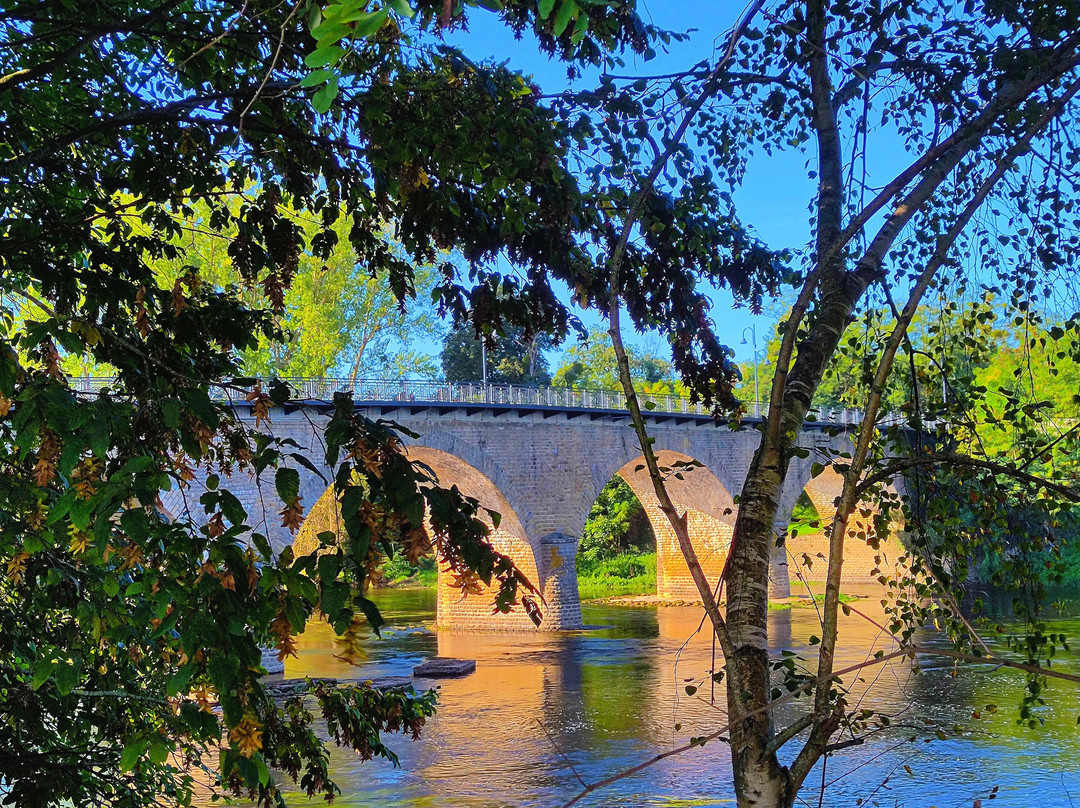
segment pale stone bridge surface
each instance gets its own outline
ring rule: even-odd
[[[591,505],[616,473],[628,482],[640,499],[657,535],[658,595],[670,598],[693,598],[697,595],[671,528],[660,511],[646,472],[636,468],[644,462],[627,412],[615,409],[472,401],[358,401],[356,410],[371,418],[391,418],[420,436],[406,442],[409,456],[430,466],[445,486],[453,485],[503,516],[492,543],[510,555],[544,594],[544,629],[580,628],[581,616],[575,568],[577,545]],[[681,470],[684,479],[668,478],[671,497],[688,515],[691,537],[707,575],[715,581],[726,559],[735,517],[733,494],[739,491],[760,437],[752,421],[736,429],[697,412],[648,412],[649,429],[662,465],[693,459],[703,467]],[[842,481],[830,468],[812,479],[811,467],[829,452],[850,449],[850,433],[831,434],[822,424],[808,423],[801,440],[811,456],[793,461],[782,496],[776,527],[779,534],[786,529],[796,502],[805,489],[825,523],[831,518]],[[307,448],[306,457],[331,481],[334,473],[324,463],[321,435],[329,420],[325,403],[309,402],[273,410],[265,430]],[[437,622],[443,627],[467,629],[533,628],[523,613],[493,616],[489,595],[464,598],[440,575]],[[801,585],[797,570],[813,581],[821,578],[827,544],[821,536],[788,539],[786,548],[777,549],[771,567],[771,594],[782,598]],[[281,507],[270,477],[260,485],[253,479],[234,477],[228,485],[248,509],[250,523],[267,533],[278,552],[294,540],[276,516]],[[851,534],[845,545],[845,578],[867,583],[882,554]],[[334,506],[326,481],[300,466],[302,504],[307,508]],[[163,505],[169,513],[204,520],[197,494],[186,499],[174,491],[163,495]],[[882,548],[889,564],[902,552],[895,540]],[[796,560],[808,557],[815,560],[809,571]]]

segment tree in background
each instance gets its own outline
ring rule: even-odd
[[[550,383],[551,379],[547,358],[544,352],[552,349],[552,339],[546,334],[537,334],[527,338],[523,328],[510,326],[496,336],[487,351],[487,378],[490,383],[537,384],[541,385]],[[481,343],[470,326],[463,326],[451,330],[444,339],[440,359],[444,378],[448,381],[461,382],[480,382],[483,377]]]
[[[395,379],[409,377],[433,378],[438,374],[433,358],[412,346],[442,334],[432,298],[437,272],[432,266],[417,266],[402,288],[392,288],[387,270],[364,265],[349,239],[350,221],[340,214],[331,227],[335,245],[324,259],[305,249],[300,255],[283,311],[272,318],[282,337],[260,339],[257,347],[241,352],[243,373],[260,378],[281,377],[345,378],[354,382],[359,377]],[[209,211],[205,205],[196,207],[197,216],[183,225],[183,258],[161,260],[156,267],[166,286],[193,270],[204,281],[220,289],[233,286],[249,308],[272,310],[272,303],[264,287],[239,273],[228,250],[237,233],[212,231],[208,226]],[[306,243],[311,243],[322,229],[311,217],[293,216]],[[251,202],[255,196],[249,193],[224,202],[232,209]],[[384,234],[385,250],[401,250]]]
[[[592,506],[583,529],[578,557],[582,562],[608,559],[629,551],[643,552],[655,551],[656,541],[651,525],[640,501],[630,486],[620,477],[616,476],[604,487]]]
[[[618,367],[617,358],[606,333],[600,329],[593,329],[585,339],[570,345],[563,355],[562,361],[553,378],[554,386],[582,389],[619,390]],[[642,391],[654,393],[677,392],[683,389],[670,361],[664,359],[651,349],[635,350],[630,347],[629,352],[631,376]]]

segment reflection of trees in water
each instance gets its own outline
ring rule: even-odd
[[[702,612],[698,607],[599,610],[586,612],[586,622],[608,622],[608,628],[569,634],[455,634],[448,632],[393,640],[386,646],[373,645],[373,660],[390,657],[405,667],[432,653],[478,660],[476,674],[438,683],[442,691],[439,713],[417,743],[394,739],[402,769],[359,763],[351,756],[335,753],[332,765],[357,805],[552,805],[575,792],[578,784],[562,755],[590,782],[635,764],[670,745],[723,727],[727,715],[708,704],[708,680],[693,697],[685,693],[686,678],[703,680],[712,664],[710,634],[697,631]],[[1053,800],[1061,796],[1061,765],[1073,788],[1072,761],[1080,751],[1080,739],[1075,738],[1075,713],[1054,710],[1045,729],[1032,731],[1014,724],[1023,677],[1007,671],[950,673],[951,665],[944,660],[914,675],[908,662],[867,669],[864,682],[850,681],[852,709],[868,687],[862,706],[897,713],[897,729],[830,757],[827,774],[826,805],[848,805],[872,792],[895,766],[885,804],[921,805],[947,794],[938,804],[955,804],[1008,776],[1028,795],[1036,782]],[[728,776],[729,760],[726,748],[719,744],[674,758],[607,793],[613,803],[632,804],[642,794],[692,799]],[[770,612],[769,627],[774,657],[784,648],[797,652],[810,670],[816,666],[816,648],[806,641],[820,630],[813,607]],[[853,614],[842,619],[838,668],[865,661],[873,643],[887,651],[893,647],[869,622]],[[948,730],[949,741],[902,743],[914,732],[903,724],[922,723],[932,718]],[[778,707],[776,726],[787,726],[810,707],[804,701]],[[399,603],[416,593],[386,592],[385,612],[417,607]],[[1001,707],[997,715],[972,722],[971,711],[992,702]],[[882,618],[880,603],[869,597],[856,605],[874,619]],[[954,723],[995,735],[952,733]],[[722,683],[715,688],[716,706],[727,707]],[[1051,697],[1059,705],[1068,691],[1055,685]],[[305,637],[317,654],[318,629]],[[1080,626],[1075,620],[1063,629],[1073,635]],[[933,739],[932,728],[918,734]]]

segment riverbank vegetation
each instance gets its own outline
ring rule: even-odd
[[[590,600],[627,595],[647,595],[656,593],[657,583],[656,553],[625,553],[606,559],[591,559],[579,562],[577,567],[579,593],[582,600]]]

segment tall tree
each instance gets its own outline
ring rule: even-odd
[[[284,337],[262,338],[255,348],[241,352],[243,374],[258,377],[337,377],[354,381],[361,376],[379,379],[409,376],[434,377],[437,373],[433,358],[414,347],[439,337],[441,331],[432,298],[438,270],[432,266],[415,266],[406,289],[394,291],[385,270],[373,269],[361,262],[349,240],[350,221],[342,214],[331,227],[336,243],[324,259],[307,250],[302,251],[282,312],[272,319]],[[271,309],[271,301],[262,285],[240,275],[228,252],[236,232],[209,230],[207,205],[199,205],[196,217],[182,225],[183,256],[160,260],[155,267],[168,287],[194,267],[203,281],[221,289],[235,285],[245,304],[254,309]],[[321,230],[315,220],[292,216],[308,244]],[[224,201],[232,211],[254,196],[250,194]],[[386,249],[399,249],[385,233]],[[149,235],[149,230],[135,223],[135,230]],[[402,291],[409,302],[406,306],[396,291]]]
[[[606,333],[600,329],[594,329],[582,340],[571,345],[566,351],[554,377],[554,385],[587,389],[616,390],[619,386],[617,357]],[[672,391],[680,385],[670,362],[651,349],[635,350],[628,348],[631,374],[642,390],[648,392],[662,392],[665,385]]]
[[[209,765],[213,791],[249,795],[266,805],[283,802],[268,769],[277,768],[328,799],[338,793],[311,710],[297,696],[278,704],[261,681],[261,644],[292,654],[295,636],[318,609],[343,634],[365,618],[378,630],[379,612],[363,595],[365,583],[385,554],[415,559],[432,545],[469,590],[479,578],[496,586],[498,608],[536,608],[524,577],[488,544],[476,502],[440,488],[406,458],[393,431],[356,415],[348,395],[337,395],[324,441],[349,540],[303,556],[273,550],[229,489],[233,475],[273,480],[287,528],[301,522],[299,452],[242,421],[226,399],[247,399],[259,428],[290,394],[282,383],[251,387],[237,381],[245,353],[286,337],[287,299],[305,260],[329,262],[345,229],[351,266],[361,266],[405,302],[417,288],[415,267],[436,264],[448,247],[465,255],[470,275],[442,262],[432,294],[441,310],[459,319],[479,305],[490,329],[506,322],[560,333],[567,320],[544,282],[546,267],[565,273],[588,259],[572,238],[577,186],[564,167],[570,137],[523,77],[504,67],[477,64],[431,35],[465,13],[439,2],[393,3],[373,13],[358,5],[234,3],[228,0],[108,0],[90,5],[50,0],[6,3],[0,15],[0,564],[0,777],[5,801],[29,805],[146,805],[190,800],[194,773]],[[417,733],[432,710],[434,697],[313,685],[311,692],[337,740],[364,756],[392,757],[382,733]],[[590,63],[626,45],[643,50],[651,33],[628,7],[597,4],[557,21],[528,3],[508,3],[502,13],[510,26],[535,28],[548,48],[571,61]],[[186,229],[194,222],[229,239],[226,252],[243,285],[260,287],[266,309],[234,287],[212,284]],[[207,522],[169,521],[156,505],[160,492],[177,486],[206,510]],[[94,392],[79,391],[63,368],[66,359],[110,368],[116,381]],[[497,281],[485,269],[504,250],[526,281]],[[162,260],[175,262],[175,279],[162,281]]]
[[[486,353],[488,382],[495,383],[547,384],[551,381],[547,357],[544,352],[551,349],[552,339],[544,333],[527,336],[522,328],[511,326],[494,338]],[[448,333],[444,339],[440,357],[444,377],[447,381],[478,382],[484,377],[482,345],[471,327],[459,327]]]
[[[723,736],[730,744],[739,806],[791,806],[814,765],[841,748],[836,734],[867,731],[868,716],[848,711],[846,683],[854,672],[835,668],[841,575],[848,532],[874,544],[901,504],[883,488],[897,474],[912,479],[902,508],[908,527],[911,573],[890,597],[890,623],[899,650],[868,661],[870,666],[920,651],[913,633],[933,615],[947,626],[958,660],[988,659],[1029,672],[1021,717],[1028,721],[1048,676],[1077,680],[1040,663],[1051,658],[1062,639],[1041,621],[1036,571],[1020,563],[1010,570],[1029,595],[1016,605],[1030,620],[1026,639],[1005,652],[995,650],[976,634],[953,595],[962,582],[949,575],[975,552],[1003,552],[1011,514],[1027,504],[1039,512],[1043,533],[1026,537],[1020,553],[1060,541],[1058,512],[1080,495],[1070,484],[1030,473],[1032,455],[1019,462],[999,463],[954,430],[972,419],[971,400],[947,399],[931,410],[938,427],[931,452],[918,373],[910,379],[909,428],[879,423],[892,366],[912,348],[908,336],[925,295],[936,288],[959,297],[988,279],[1018,317],[1063,283],[1075,289],[1077,178],[1067,168],[1080,88],[1080,7],[1072,0],[1002,3],[833,3],[823,0],[756,3],[733,25],[719,57],[673,77],[606,77],[590,99],[599,110],[592,157],[605,166],[592,174],[606,216],[604,266],[575,288],[608,316],[622,383],[657,497],[678,538],[724,657],[730,723],[717,733],[691,740],[686,749]],[[725,411],[736,376],[706,317],[705,281],[727,286],[751,306],[783,280],[798,290],[771,371],[769,407],[749,472],[744,482],[727,566],[720,582],[705,579],[682,516],[670,499],[639,404],[621,326],[624,309],[637,328],[661,327],[672,341],[674,362],[693,395]],[[799,443],[804,421],[853,315],[870,295],[880,295],[895,319],[880,346],[869,346],[873,371],[862,378],[864,420],[846,453],[818,458],[816,473],[831,465],[845,480],[832,524],[820,646],[814,671],[769,659],[767,608],[771,552],[785,537],[776,527],[781,492],[794,460],[809,454]],[[739,229],[732,206],[714,183],[742,183],[752,152],[805,149],[819,187],[811,202],[815,237],[794,268],[783,269],[791,255],[770,255]],[[678,232],[658,217],[682,206],[728,214],[710,260],[694,251],[703,238]],[[962,483],[984,504],[966,524],[943,491]],[[775,726],[776,706],[804,695],[811,701],[787,727]],[[872,500],[883,514],[869,521],[859,509]],[[628,147],[638,131],[650,147]],[[786,686],[774,691],[777,671]]]

